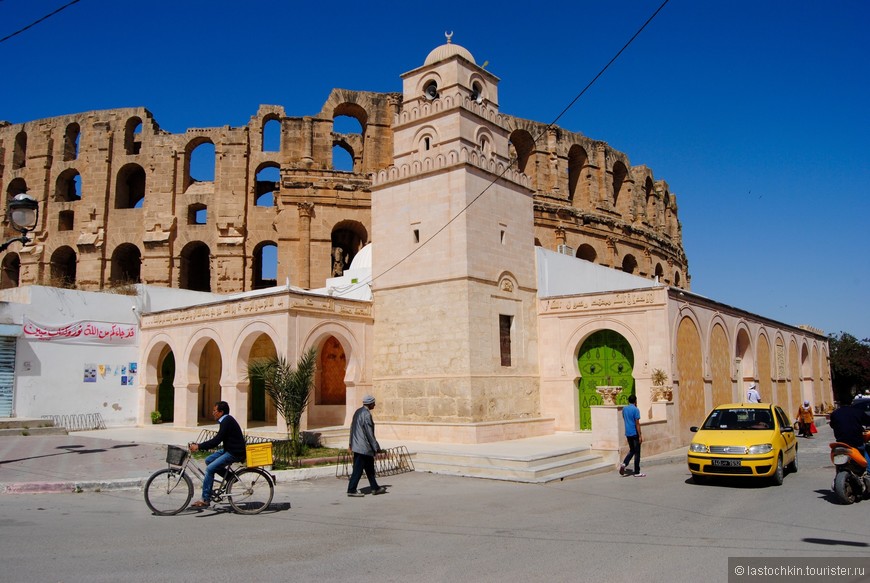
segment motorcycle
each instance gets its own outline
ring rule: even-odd
[[[870,499],[870,474],[867,473],[868,465],[864,455],[857,449],[847,444],[840,442],[829,443],[831,450],[831,460],[836,469],[836,473],[832,488],[843,504],[851,504],[862,499]],[[870,443],[870,431],[865,431],[863,435],[865,444]]]

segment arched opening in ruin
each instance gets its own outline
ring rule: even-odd
[[[617,207],[621,199],[622,192],[628,172],[626,167],[622,162],[618,161],[613,164],[612,179],[612,204]]]
[[[361,170],[363,162],[366,128],[368,120],[368,114],[364,108],[355,103],[342,103],[333,110],[333,170],[352,172]]]
[[[263,152],[280,152],[281,148],[281,123],[277,115],[268,115],[263,119],[262,139],[261,148]]]
[[[576,257],[580,259],[594,263],[597,258],[597,254],[594,248],[590,245],[586,244],[583,244],[578,247],[576,254]]]
[[[71,168],[62,172],[58,177],[56,183],[55,200],[61,202],[73,202],[81,200],[82,193],[81,180],[81,176],[77,170]]]
[[[260,207],[274,207],[276,195],[280,184],[280,169],[278,163],[266,163],[257,171],[256,176],[254,202],[255,206]]]
[[[622,265],[622,271],[626,273],[633,274],[637,271],[638,265],[636,258],[633,255],[629,254],[623,258]]]
[[[332,150],[333,170],[345,172],[354,172],[354,153],[352,147],[344,140],[335,140]]]
[[[253,278],[252,289],[260,289],[277,286],[277,245],[271,241],[266,241],[258,244],[253,251],[252,264]]]
[[[188,206],[188,225],[203,225],[207,224],[207,205],[200,203],[195,203]]]
[[[125,243],[118,246],[114,251],[111,258],[111,267],[110,282],[112,286],[117,286],[141,283],[141,253],[139,249],[136,245],[129,243]]]
[[[163,422],[174,422],[174,413],[175,389],[174,384],[176,368],[174,354],[168,345],[164,345],[159,358],[158,371],[158,381],[156,410],[160,412],[161,416]]]
[[[62,246],[54,251],[50,259],[50,284],[53,287],[68,288],[73,289],[76,283],[77,256],[75,251],[69,246]]]
[[[580,204],[585,206],[586,198],[584,195],[585,187],[585,182],[580,179],[588,160],[588,156],[585,150],[580,146],[576,144],[570,147],[568,155],[568,198],[569,202],[574,203],[578,200],[578,194]],[[578,185],[581,190],[578,192]]]
[[[6,204],[4,216],[8,216],[9,202],[16,196],[27,192],[28,188],[25,180],[19,177],[12,180],[7,188],[6,197]],[[20,236],[20,233],[14,229],[9,221],[7,219],[4,231],[4,238],[15,237]]]
[[[682,284],[681,279],[681,275],[679,271],[675,271],[674,277],[673,282],[674,280],[674,286],[679,287],[681,287]]]
[[[27,144],[28,138],[26,132],[22,131],[17,134],[14,142],[13,151],[12,168],[13,170],[23,168],[26,166],[27,154]]]
[[[79,154],[80,138],[81,134],[79,124],[75,123],[71,123],[66,128],[64,135],[64,144],[63,161],[69,161],[76,160]]]
[[[204,182],[214,182],[216,171],[216,165],[215,144],[208,138],[200,137],[190,142],[187,147],[187,153],[185,163],[185,192],[193,183]]]
[[[654,275],[658,282],[664,283],[664,270],[660,262],[656,264]]]
[[[509,139],[510,141],[509,148],[511,159],[516,159],[516,169],[534,178],[534,164],[529,165],[529,161],[533,158],[535,146],[534,138],[527,130],[515,130],[510,135]]]
[[[179,288],[188,290],[210,292],[211,290],[210,249],[205,243],[198,241],[187,243],[182,250],[179,259]]]
[[[144,170],[139,164],[131,163],[122,167],[119,171],[116,185],[115,204],[115,209],[126,209],[141,208],[144,202],[146,187],[146,175]]]
[[[131,117],[126,121],[124,137],[125,150],[128,155],[137,155],[140,153],[142,142],[141,143],[142,122],[139,117]]]
[[[199,381],[198,404],[198,423],[213,424],[212,410],[214,403],[221,400],[222,358],[219,347],[214,340],[209,339],[203,348],[198,360],[198,377]]]
[[[7,289],[19,286],[20,276],[20,258],[18,254],[13,252],[9,252],[4,257],[2,261],[2,268],[0,268],[0,289]]]
[[[331,238],[332,242],[331,251],[332,255],[331,260],[332,268],[331,273],[332,277],[338,277],[348,268],[356,254],[368,242],[367,229],[359,221],[346,220],[340,222],[333,227]]]

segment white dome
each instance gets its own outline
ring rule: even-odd
[[[349,268],[350,269],[371,269],[372,263],[372,243],[370,243],[363,247],[354,257]]]
[[[474,58],[470,52],[462,46],[451,43],[452,33],[444,35],[447,37],[447,43],[433,49],[425,59],[424,66],[445,60],[455,55],[458,55],[476,65]]]

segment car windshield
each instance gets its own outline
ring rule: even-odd
[[[726,409],[716,409],[712,411],[706,420],[703,425],[703,429],[718,430],[751,430],[756,429],[761,430],[773,428],[773,422],[771,416],[771,412],[767,409],[739,408],[730,408]]]

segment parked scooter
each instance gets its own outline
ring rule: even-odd
[[[836,468],[836,473],[832,488],[843,504],[851,504],[862,499],[870,498],[870,474],[867,473],[868,465],[864,455],[857,449],[847,444],[840,442],[830,443],[831,453],[831,460]],[[870,431],[864,431],[865,445],[870,441]]]

